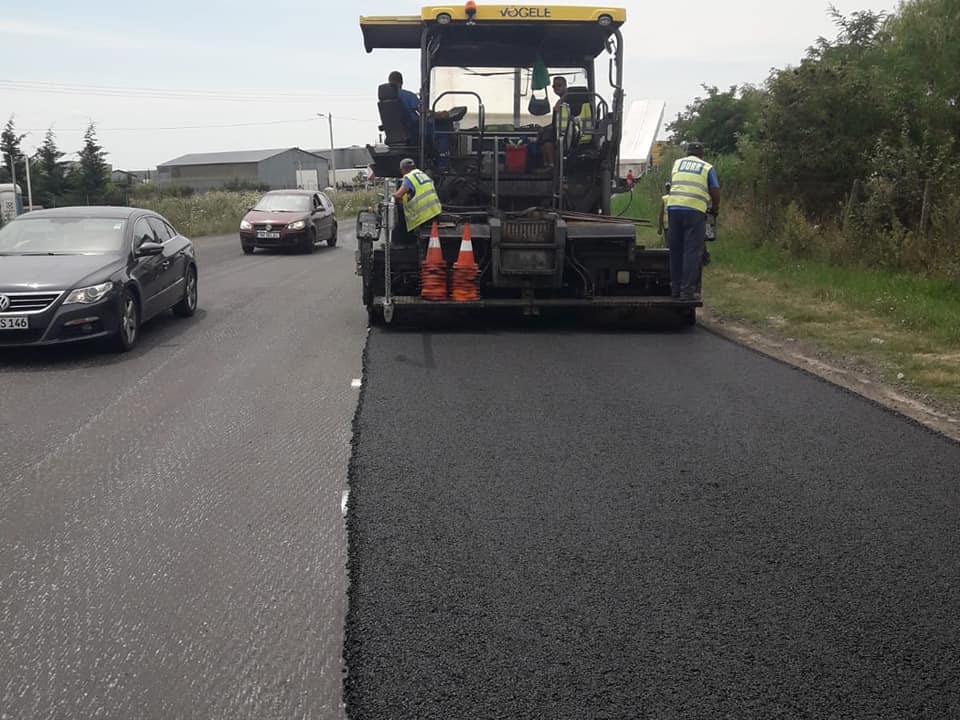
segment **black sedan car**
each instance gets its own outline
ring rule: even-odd
[[[0,347],[52,345],[103,338],[119,352],[130,350],[137,342],[141,323],[171,308],[180,317],[191,317],[197,309],[197,266],[194,246],[161,216],[145,210],[119,207],[69,207],[31,212],[18,217],[0,229]]]
[[[337,244],[338,230],[335,208],[329,198],[323,192],[303,190],[279,190],[266,193],[241,221],[239,231],[243,253],[250,254],[257,248],[293,248],[310,254],[320,242],[325,242],[331,247]]]

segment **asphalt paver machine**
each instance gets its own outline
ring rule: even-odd
[[[625,188],[617,173],[623,120],[624,9],[609,7],[491,5],[469,2],[462,6],[428,6],[417,16],[360,18],[366,51],[406,49],[420,52],[419,125],[411,125],[395,86],[385,83],[377,91],[382,134],[380,143],[368,146],[374,172],[384,185],[380,204],[358,216],[357,271],[363,282],[363,300],[374,323],[425,313],[440,314],[459,308],[512,308],[534,316],[549,308],[616,310],[666,309],[692,324],[699,302],[671,299],[668,249],[638,246],[635,222],[611,214],[612,194]],[[400,160],[411,157],[433,180],[444,210],[437,220],[444,258],[451,266],[457,258],[466,223],[470,225],[473,249],[479,269],[477,301],[427,300],[420,293],[421,266],[426,255],[432,222],[408,232],[400,208],[390,200],[400,174]],[[546,74],[566,79],[567,91],[560,106],[554,94],[541,88]],[[552,157],[545,145],[553,141]]]

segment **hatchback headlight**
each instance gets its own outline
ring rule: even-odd
[[[251,230],[253,227],[251,223],[244,219],[240,221],[240,229],[243,230]]]
[[[101,300],[112,290],[114,286],[112,282],[107,282],[102,284],[76,289],[71,291],[66,299],[64,304],[89,304],[97,302]]]
[[[300,220],[289,224],[287,227],[288,230],[301,230],[305,228],[306,224],[304,220]]]

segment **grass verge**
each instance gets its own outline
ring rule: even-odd
[[[771,245],[755,248],[745,236],[734,231],[710,246],[713,262],[704,275],[704,295],[707,305],[720,316],[743,322],[786,339],[804,343],[827,352],[843,364],[870,374],[888,384],[956,410],[960,407],[960,286],[948,281],[847,266],[837,266],[821,260],[798,259]]]
[[[155,211],[167,218],[178,231],[189,237],[227,234],[238,231],[240,221],[249,208],[255,204],[264,193],[248,191],[214,191],[185,197],[152,197],[140,198],[135,201],[137,206]],[[363,208],[377,201],[373,192],[338,192],[330,195],[340,221],[351,219]]]
[[[633,193],[614,195],[611,205],[611,214],[616,217],[620,217],[637,220],[647,220],[652,223],[652,227],[637,226],[637,244],[647,247],[664,247],[664,239],[657,234],[657,226],[659,206],[643,188],[635,187]]]

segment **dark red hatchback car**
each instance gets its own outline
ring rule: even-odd
[[[250,254],[257,248],[293,248],[309,254],[319,244],[323,242],[332,247],[337,244],[338,230],[335,208],[329,198],[323,192],[304,190],[279,190],[266,193],[241,221],[239,231],[243,253]]]

